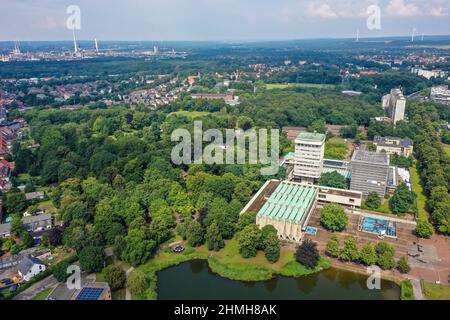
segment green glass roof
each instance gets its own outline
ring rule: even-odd
[[[303,132],[299,134],[296,139],[298,139],[308,141],[321,142],[325,140],[326,139],[326,135],[325,134],[317,133],[305,132]]]
[[[313,186],[308,186],[290,182],[283,181],[280,184],[265,203],[258,213],[258,217],[266,216],[272,219],[285,220],[297,223],[301,222],[303,218],[308,212],[314,202],[318,192],[317,188]]]

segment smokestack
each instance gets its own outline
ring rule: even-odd
[[[94,39],[95,41],[95,48],[97,55],[99,53],[98,42],[96,38]]]

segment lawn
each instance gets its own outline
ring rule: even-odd
[[[45,290],[33,297],[32,300],[45,300],[49,295],[52,291],[53,289],[51,288],[49,288]]]
[[[413,287],[410,280],[409,279],[401,282],[401,300],[412,300],[416,299],[414,297]]]
[[[411,182],[413,191],[415,192],[417,196],[417,200],[418,216],[419,218],[428,219],[428,214],[426,210],[426,201],[427,199],[424,193],[419,174],[416,167],[414,166],[410,168]]]
[[[446,285],[441,285],[425,281],[422,280],[421,283],[423,292],[426,298],[430,300],[450,300],[450,286]]]
[[[348,146],[347,142],[343,139],[338,137],[334,137],[332,138],[326,142],[325,147],[325,158],[330,159],[343,160],[345,159],[348,152]]]
[[[334,89],[336,85],[326,84],[322,84],[302,83],[289,83],[287,84],[266,84],[266,89],[269,90],[277,89],[294,88],[305,88],[324,89]]]
[[[211,113],[208,112],[194,111],[179,110],[181,111],[179,111],[173,112],[168,115],[168,117],[175,115],[180,116],[185,116],[191,118],[191,119],[203,117]]]

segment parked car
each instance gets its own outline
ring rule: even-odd
[[[5,285],[6,287],[6,285],[10,285],[14,283],[12,279],[8,278],[3,278],[5,279],[1,279],[0,282],[1,283]]]

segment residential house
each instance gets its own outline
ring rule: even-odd
[[[44,262],[43,263],[40,259],[30,256],[25,256],[19,264],[18,267],[18,272],[21,277],[26,281],[28,281],[32,279],[32,278],[40,273],[45,271],[47,267]]]

